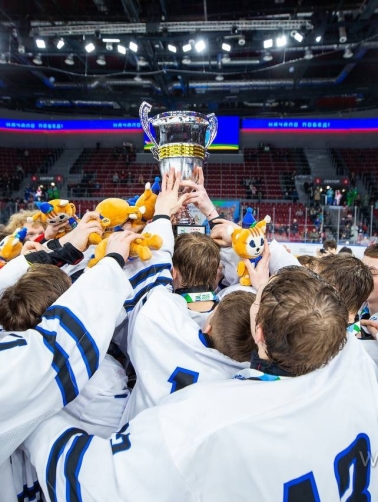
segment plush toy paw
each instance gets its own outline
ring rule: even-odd
[[[243,276],[244,273],[246,269],[245,263],[242,261],[240,261],[237,266],[237,274],[239,277]]]
[[[249,275],[247,274],[240,278],[239,283],[244,286],[251,286],[251,283]]]

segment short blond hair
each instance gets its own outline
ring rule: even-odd
[[[22,210],[16,213],[15,213],[10,217],[8,222],[4,230],[4,231],[9,232],[8,235],[12,234],[17,228],[23,228],[27,222],[27,219],[32,217],[40,211],[37,210]],[[39,220],[36,220],[32,225],[32,227],[37,227],[42,225],[46,229],[46,224]]]

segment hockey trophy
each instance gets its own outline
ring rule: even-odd
[[[203,167],[209,156],[208,149],[217,135],[218,121],[215,114],[206,115],[191,111],[172,111],[159,114],[149,119],[148,115],[152,107],[148,102],[142,102],[139,112],[142,126],[152,145],[151,151],[153,156],[159,163],[161,175],[169,172],[172,167],[181,174],[182,180],[191,180],[196,181],[196,167]],[[200,226],[196,224],[188,209],[183,209],[176,225],[192,227],[191,231]],[[151,133],[150,124],[152,125],[155,134]]]

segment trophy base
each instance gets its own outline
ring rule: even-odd
[[[173,231],[175,236],[187,233],[200,232],[198,233],[206,234],[206,227],[202,225],[192,225],[182,224],[178,223],[178,224],[173,225]]]

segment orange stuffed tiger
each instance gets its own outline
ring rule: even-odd
[[[240,279],[239,281],[242,286],[250,286],[251,284],[250,278],[243,259],[249,259],[256,266],[258,262],[262,257],[262,253],[264,249],[264,238],[266,231],[266,224],[271,222],[271,218],[267,215],[263,220],[252,224],[251,228],[236,228],[230,227],[230,233],[232,240],[232,247],[235,252],[242,260],[238,263],[237,272]]]

